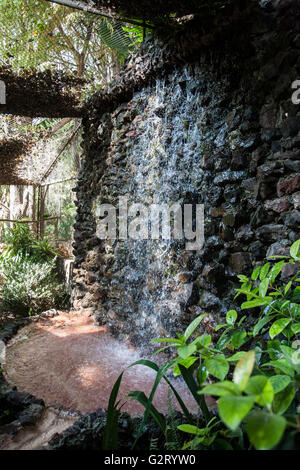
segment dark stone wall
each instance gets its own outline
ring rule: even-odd
[[[137,344],[147,344],[149,338],[181,331],[199,312],[208,312],[205,327],[211,330],[232,305],[238,273],[249,273],[266,255],[287,253],[289,247],[300,235],[300,108],[291,101],[293,81],[300,78],[300,6],[298,1],[263,2],[265,6],[219,22],[221,26],[208,33],[192,22],[188,29],[172,38],[147,42],[138,56],[131,58],[118,81],[107,90],[94,96],[89,103],[89,115],[85,120],[84,158],[76,190],[78,211],[75,225],[73,303],[75,309],[89,309],[99,323],[109,326],[112,332]],[[204,203],[205,207],[205,244],[201,251],[187,251],[181,241],[100,241],[96,235],[97,218],[96,207],[101,203],[111,203],[117,207],[118,197],[126,194],[131,202],[151,203],[156,202]]]

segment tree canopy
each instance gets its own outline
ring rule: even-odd
[[[1,163],[4,170],[1,182],[12,182],[19,183],[24,180],[24,170],[20,173],[16,166],[25,166],[29,156],[35,153],[34,149],[39,139],[50,139],[50,145],[52,137],[44,134],[38,137],[32,118],[36,117],[51,118],[62,118],[66,117],[79,118],[83,115],[85,97],[100,88],[105,87],[119,71],[120,63],[138,43],[140,36],[138,29],[128,27],[119,21],[102,17],[52,3],[45,0],[0,0],[0,79],[6,84],[6,104],[0,104],[0,148]],[[67,142],[70,131],[68,126],[63,129]],[[25,116],[30,118],[23,126],[23,119],[14,116]],[[47,157],[42,157],[47,163]]]
[[[48,69],[59,70],[86,78],[90,83],[105,84],[111,80],[113,74],[119,70],[119,63],[135,45],[135,41],[122,29],[122,25],[118,21],[110,20],[52,3],[45,0],[1,0],[0,39],[0,58],[2,65],[10,65],[13,69],[26,68],[36,68],[42,71]]]

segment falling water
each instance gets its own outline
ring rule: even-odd
[[[201,167],[207,149],[211,144],[217,147],[224,144],[227,126],[224,112],[213,108],[224,96],[225,83],[216,83],[208,72],[201,72],[197,65],[193,69],[188,66],[166,78],[156,80],[156,84],[136,93],[129,105],[129,110],[121,111],[112,119],[113,129],[111,137],[111,160],[116,155],[122,155],[122,164],[110,171],[107,196],[111,198],[127,195],[129,206],[134,203],[141,203],[149,207],[153,204],[196,204],[205,203],[209,192],[207,180],[209,176]],[[100,291],[105,288],[106,301],[101,301],[101,308],[105,308],[104,320],[119,333],[119,338],[134,335],[134,342],[142,347],[152,337],[173,334],[183,328],[194,317],[186,311],[192,303],[195,290],[194,280],[201,271],[201,254],[185,250],[185,240],[151,240],[151,232],[148,240],[118,240],[106,249],[113,262],[108,270],[99,276]],[[210,112],[219,113],[219,128],[211,129],[209,125]],[[121,137],[128,131],[128,119],[135,135],[124,142]],[[209,95],[211,101],[209,109],[202,103],[204,95]],[[99,182],[100,187],[107,185],[107,174]],[[132,122],[132,112],[135,117]]]

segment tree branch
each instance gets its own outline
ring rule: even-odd
[[[144,22],[140,22],[129,19],[126,19],[118,18],[117,15],[110,15],[101,10],[98,9],[77,0],[47,0],[47,1],[72,8],[77,9],[83,11],[87,13],[91,13],[97,15],[111,19],[118,19],[131,24],[143,27]],[[151,29],[155,28],[151,25],[145,24],[146,27]]]
[[[59,30],[62,36],[66,42],[68,46],[72,51],[75,55],[77,57],[81,56],[80,55],[80,54],[75,48],[72,42],[69,37],[68,37],[64,31],[60,22],[57,22],[57,27]]]
[[[67,140],[58,151],[58,152],[56,156],[46,171],[40,179],[40,184],[47,178],[55,166],[60,156],[66,148],[71,142],[76,135],[81,126],[81,122],[79,122],[79,123],[75,129],[72,133]]]
[[[51,129],[48,135],[48,137],[49,137],[53,136],[56,132],[62,128],[68,123],[74,119],[72,118],[64,118]]]

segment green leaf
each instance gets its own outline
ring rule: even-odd
[[[249,351],[242,357],[236,365],[233,375],[233,382],[236,383],[239,387],[242,392],[245,388],[254,366],[255,360],[255,352],[253,351]]]
[[[156,355],[165,350],[169,348],[171,346],[165,346],[157,350],[152,354],[155,355]]]
[[[239,348],[246,342],[247,334],[245,331],[238,331],[234,333],[234,334],[231,341],[232,345],[236,348]]]
[[[260,331],[263,327],[264,326],[271,321],[272,317],[268,316],[264,316],[266,317],[261,318],[256,324],[253,329],[253,336],[255,337]]]
[[[234,430],[238,427],[240,423],[250,411],[255,401],[255,397],[251,397],[235,396],[231,395],[221,397],[218,402],[218,408],[219,414],[221,419],[225,424],[228,427],[232,430]]]
[[[286,359],[291,360],[295,352],[295,349],[290,347],[283,344],[281,346],[280,344],[280,349]]]
[[[188,345],[178,346],[177,349],[178,354],[182,359],[186,359],[197,351],[197,345],[193,342]]]
[[[192,344],[196,344],[197,348],[197,349],[201,349],[200,346],[203,348],[208,348],[210,345],[212,340],[211,335],[206,335],[204,334],[194,340]]]
[[[286,263],[283,261],[279,261],[281,262],[276,263],[271,269],[268,275],[268,277],[271,283],[273,283],[281,271],[283,267]]]
[[[159,413],[152,403],[149,404],[149,400],[143,391],[131,391],[126,395],[129,397],[138,401],[146,410],[149,405],[149,413],[153,418],[159,426],[162,432],[164,432],[166,427],[166,423],[165,419],[162,414]]]
[[[226,320],[227,324],[232,325],[234,325],[237,318],[237,312],[235,310],[231,310],[227,312],[226,316]]]
[[[182,345],[183,343],[184,342],[178,339],[172,338],[157,338],[150,341],[153,343],[170,343],[174,345]]]
[[[181,375],[180,369],[178,364],[179,364],[188,369],[200,358],[197,357],[188,357],[187,359],[183,360],[181,360],[174,368],[173,374],[175,378],[180,375]]]
[[[270,267],[270,263],[269,262],[265,264],[261,269],[259,276],[260,281],[263,281],[265,278],[268,272]]]
[[[291,339],[294,335],[293,331],[291,329],[291,323],[282,333],[287,339]]]
[[[239,361],[246,353],[245,351],[240,351],[238,352],[237,352],[233,355],[227,358],[228,361],[233,362]]]
[[[267,450],[271,449],[278,444],[284,432],[286,424],[286,421],[283,417],[270,414],[260,410],[252,412],[247,418],[246,423],[246,428],[248,436],[250,441],[257,450]]]
[[[178,429],[184,432],[195,435],[200,435],[202,436],[206,434],[207,433],[207,429],[205,428],[201,429],[196,426],[192,425],[185,424],[177,426],[177,430]]]
[[[226,323],[224,324],[220,324],[215,327],[215,330],[216,332],[222,328],[226,327],[229,325]]]
[[[300,315],[300,304],[292,303],[292,301],[289,305],[289,309],[290,313],[294,316],[296,316]]]
[[[207,314],[203,314],[194,319],[186,329],[183,336],[185,340],[186,341],[191,335],[194,331],[199,325],[203,319],[206,315]]]
[[[282,359],[274,360],[266,363],[261,367],[266,367],[271,366],[280,371],[292,377],[294,376],[294,370],[290,363],[287,359],[283,358]]]
[[[292,284],[292,281],[289,281],[286,286],[284,290],[284,295],[286,295],[290,288]]]
[[[141,435],[148,418],[149,414],[153,411],[151,407],[154,395],[159,384],[162,378],[164,378],[172,389],[174,393],[188,419],[190,419],[189,413],[186,409],[185,405],[182,406],[182,400],[180,399],[178,400],[177,391],[175,394],[174,388],[165,376],[165,373],[173,366],[174,362],[172,361],[166,363],[159,368],[156,364],[151,361],[147,360],[141,359],[130,365],[128,368],[138,365],[143,365],[156,371],[157,373],[150,395],[147,401],[146,407],[141,424],[137,433],[133,446],[134,447]]]
[[[232,382],[228,381],[224,381],[222,382],[218,382],[214,384],[210,384],[205,386],[202,390],[197,393],[199,394],[206,394],[218,396],[236,395],[240,395],[240,391],[238,386]]]
[[[298,334],[296,333],[300,332],[300,323],[296,323],[292,325],[291,324],[291,329],[294,334]]]
[[[290,383],[286,388],[275,395],[273,404],[274,412],[279,415],[283,414],[289,407],[293,400],[295,395],[295,390],[294,386]]]
[[[289,300],[285,300],[282,302],[278,301],[276,302],[275,300],[275,310],[278,307],[281,312],[283,313],[290,309],[291,302]]]
[[[221,351],[222,350],[226,348],[226,347],[230,342],[234,334],[234,331],[228,331],[228,329],[224,331],[218,340],[217,345],[216,343],[216,348]],[[229,327],[230,330],[233,327]]]
[[[179,394],[178,394],[176,390],[169,380],[164,375],[164,378],[170,388],[174,394],[174,395],[178,402],[185,416],[190,423],[194,422],[193,421],[193,419],[191,415],[185,405]]]
[[[275,360],[279,357],[280,353],[280,348],[281,342],[277,339],[273,339],[275,340],[271,340],[267,341],[267,348],[266,352],[268,352],[271,359],[271,360]]]
[[[258,277],[261,267],[259,265],[252,273],[251,278],[252,280],[256,280]]]
[[[202,386],[207,379],[208,375],[209,375],[208,372],[204,366],[200,365],[198,368],[197,375],[197,379],[199,386]]]
[[[242,310],[243,309],[253,308],[261,306],[266,305],[268,304],[270,299],[265,297],[264,299],[257,298],[257,299],[249,301],[244,302],[241,306]]]
[[[285,375],[274,375],[276,376],[269,377],[269,381],[270,381],[274,390],[275,395],[276,394],[281,391],[284,390],[291,381],[291,379],[289,376]]]
[[[229,365],[223,354],[217,354],[212,358],[208,358],[204,361],[204,365],[210,374],[219,379],[220,380],[224,380],[229,370]]]
[[[249,395],[254,396],[254,394],[256,398],[255,400],[259,405],[264,406],[270,408],[274,397],[274,391],[271,383],[265,376],[260,375],[256,376],[250,377],[245,388],[245,392]]]
[[[251,285],[247,287],[247,285],[245,288],[245,285],[242,285],[241,288],[235,289],[235,291],[239,293],[239,294],[234,297],[236,297],[241,293],[246,295],[247,296],[256,297],[256,292],[257,288],[252,290],[250,293],[251,287]]]
[[[98,33],[103,41],[106,45],[120,54],[121,56],[126,57],[129,53],[131,41],[126,35],[120,24],[116,23],[112,23],[103,18],[98,24]]]
[[[299,251],[300,249],[300,239],[296,241],[292,244],[292,245],[290,249],[290,254],[292,258],[298,261],[299,261],[300,257]]]
[[[114,385],[110,395],[108,407],[107,412],[107,417],[103,440],[102,445],[102,450],[113,450],[118,449],[118,423],[119,411],[117,410],[117,406],[116,401],[120,386],[123,375],[123,373],[121,373],[118,378]]]
[[[205,397],[199,396],[198,391],[198,386],[193,376],[188,370],[183,367],[179,365],[180,370],[183,378],[191,393],[195,400],[198,404],[205,418],[206,422],[210,422],[209,421],[211,417],[205,401]]]
[[[282,318],[277,320],[272,324],[272,325],[269,331],[270,338],[272,339],[282,332],[289,324],[291,321],[291,319],[289,318]]]
[[[259,295],[264,298],[266,295],[269,285],[269,280],[270,279],[266,278],[260,283],[259,288]]]

